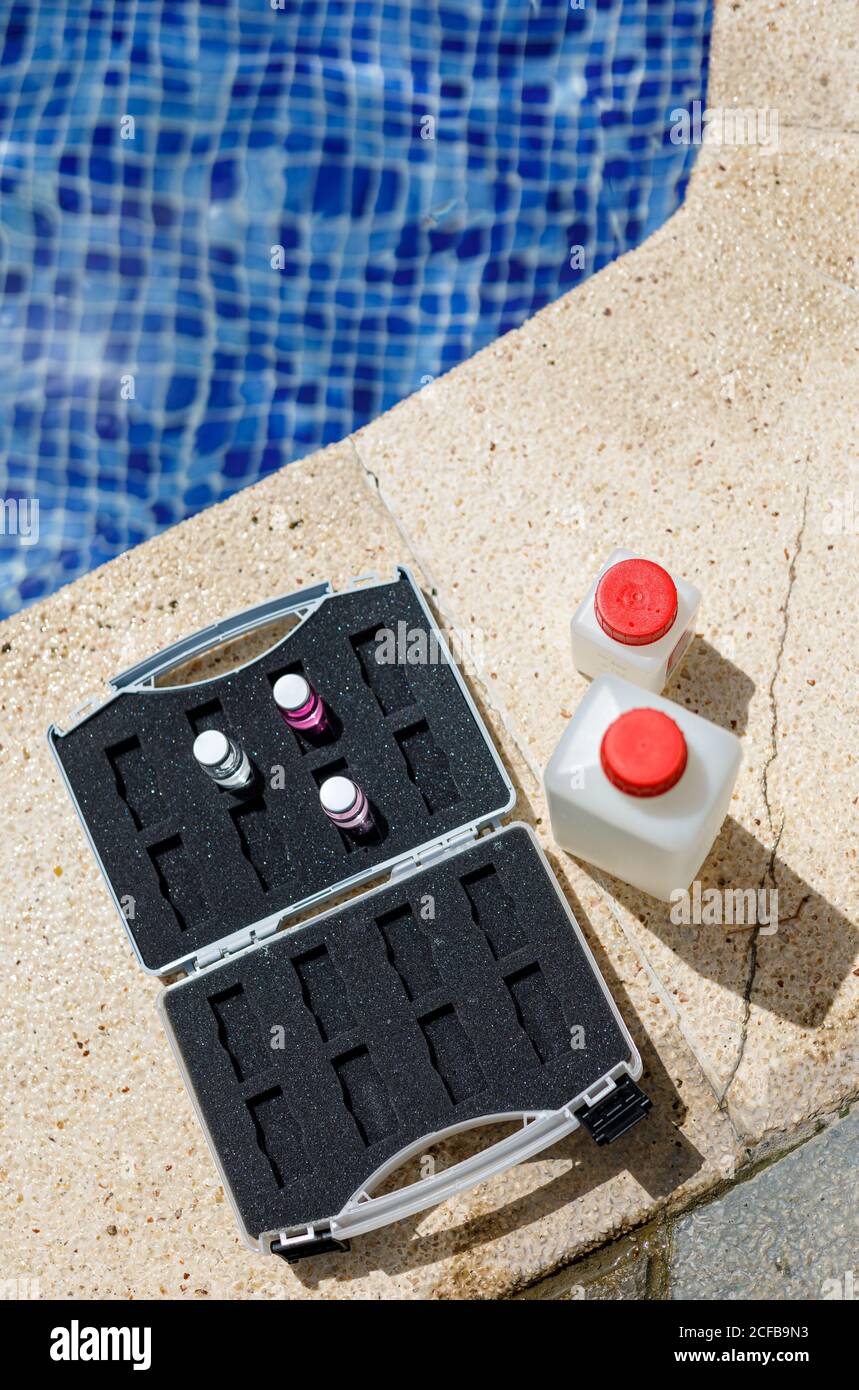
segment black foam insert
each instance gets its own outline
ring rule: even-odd
[[[354,900],[323,919],[288,930],[250,951],[167,989],[164,999],[166,1017],[245,1226],[251,1236],[334,1216],[381,1164],[417,1139],[473,1117],[562,1107],[631,1053],[527,829],[513,826],[407,878]]]
[[[378,664],[376,633],[382,628],[402,637],[400,652],[434,654],[431,629],[409,578],[402,574],[394,583],[338,594],[327,600],[279,644],[247,667],[193,686],[124,691],[54,744],[109,881],[120,900],[134,900],[128,920],[145,965],[158,971],[232,933],[503,807],[509,791],[449,664],[437,661]],[[333,735],[317,745],[286,727],[273,702],[272,684],[286,671],[302,671],[325,699],[334,717]],[[243,745],[258,773],[253,791],[239,796],[219,788],[196,764],[191,750],[197,732],[217,726]],[[318,802],[319,783],[337,771],[351,774],[371,800],[379,830],[372,838],[360,841],[344,834],[327,819]]]

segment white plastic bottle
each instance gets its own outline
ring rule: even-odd
[[[695,586],[673,575],[654,562],[623,549],[616,549],[608,558],[573,617],[571,625],[573,657],[576,668],[585,675],[615,674],[655,693],[661,692],[673,670],[677,667],[692,640],[702,594]]]
[[[553,836],[560,847],[656,898],[669,902],[674,891],[689,888],[710,849],[726,815],[743,753],[737,737],[683,707],[614,676],[600,676],[592,683],[566,728],[543,774]]]

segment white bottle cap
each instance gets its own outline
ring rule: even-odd
[[[296,673],[290,673],[281,676],[275,683],[273,690],[273,697],[279,708],[289,711],[300,709],[310,699],[310,685],[304,677]]]
[[[343,776],[337,775],[327,779],[320,788],[320,798],[323,808],[327,811],[337,814],[344,813],[352,808],[358,798],[358,790],[354,782]]]
[[[209,768],[220,766],[228,756],[230,747],[227,737],[220,731],[212,729],[201,732],[194,741],[193,750],[194,757],[203,766]]]

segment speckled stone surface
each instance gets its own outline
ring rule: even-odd
[[[707,104],[765,107],[779,109],[782,125],[804,128],[856,130],[859,119],[859,78],[857,74],[857,33],[855,9],[848,3],[827,4],[825,0],[732,0],[721,4],[717,1],[714,26],[714,48]]]
[[[729,1190],[724,1196],[693,1211],[675,1223],[671,1251],[668,1297],[680,1300],[802,1300],[855,1301],[859,1276],[859,1213],[855,1200],[856,1174],[859,1163],[859,1114],[853,1112],[773,1165]]]
[[[848,117],[852,60],[839,9],[792,0],[783,6],[717,6],[712,90],[731,102],[784,98],[783,151],[704,149],[684,208],[649,243],[345,444],[308,459],[149,543],[4,625],[0,637],[0,786],[15,814],[15,833],[3,840],[3,1003],[10,1043],[3,1057],[2,1260],[7,1276],[39,1281],[42,1294],[125,1297],[506,1297],[656,1214],[677,1210],[735,1171],[747,1144],[784,1142],[815,1113],[831,1111],[857,1089],[856,771],[852,658],[859,480],[856,440],[855,140]],[[576,1137],[452,1203],[361,1242],[349,1260],[318,1260],[290,1269],[246,1252],[153,1010],[158,985],[138,970],[45,746],[44,727],[103,689],[106,677],[201,625],[276,593],[405,561],[415,563],[443,618],[470,636],[481,672],[474,689],[519,789],[518,816],[534,821],[643,1056],[654,1110],[647,1122],[606,1152]],[[747,754],[728,823],[701,875],[709,883],[779,886],[782,927],[777,935],[674,926],[656,905],[551,849],[537,777],[585,683],[571,669],[568,619],[602,555],[622,540],[679,569],[705,590],[698,637],[668,694],[742,734]]]

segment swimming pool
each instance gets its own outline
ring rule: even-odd
[[[180,4],[43,2],[11,5],[0,42],[0,471],[4,507],[0,543],[0,615],[8,614],[156,532],[317,447],[339,439],[514,326],[651,233],[681,202],[695,149],[669,139],[670,112],[704,97],[712,0],[460,0],[450,4],[233,0]]]

